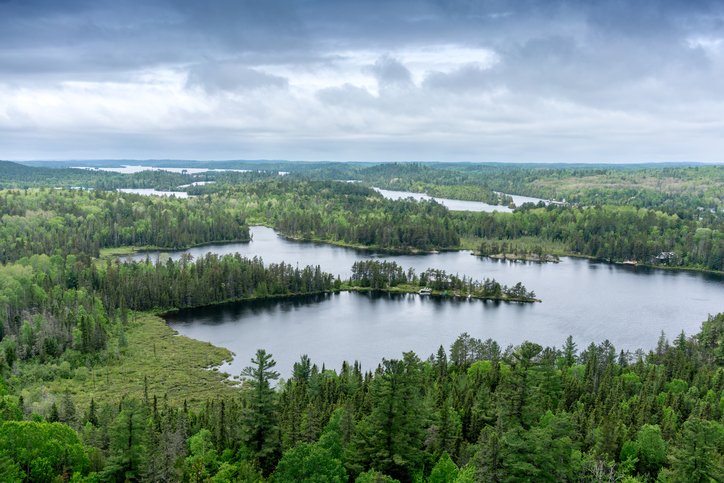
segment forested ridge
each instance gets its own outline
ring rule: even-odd
[[[582,206],[614,205],[656,209],[685,218],[721,218],[724,201],[722,190],[724,183],[724,170],[723,166],[607,165],[526,164],[476,163],[381,163],[372,166],[338,163],[329,165],[298,169],[304,177],[344,180],[352,179],[382,188],[426,193],[433,196],[486,202],[492,204],[508,204],[510,199],[497,193],[516,194],[561,201]]]
[[[724,204],[724,167],[720,165],[635,164],[627,165],[464,163],[393,163],[273,162],[238,161],[217,162],[177,161],[157,161],[149,163],[156,166],[212,169],[201,173],[157,171],[147,171],[131,174],[68,168],[68,163],[57,162],[35,163],[36,167],[0,161],[0,188],[57,187],[81,187],[108,190],[119,188],[150,188],[173,190],[196,181],[214,181],[222,187],[263,179],[275,179],[281,171],[297,179],[339,181],[355,180],[370,186],[407,191],[422,192],[435,196],[507,205],[511,199],[498,193],[505,193],[557,200],[580,206],[613,205],[655,209],[687,219],[722,219]],[[103,167],[120,166],[119,162],[94,163]],[[192,186],[182,189],[197,193],[205,189]],[[142,164],[129,161],[124,164]]]

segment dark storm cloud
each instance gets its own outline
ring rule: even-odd
[[[203,60],[204,56],[245,55],[251,57],[263,53],[266,59],[297,57],[301,60],[338,47],[395,49],[400,46],[432,42],[475,44],[506,50],[534,39],[567,34],[573,38],[584,36],[591,40],[616,38],[620,42],[676,41],[699,30],[722,33],[722,2],[673,2],[644,0],[635,2],[491,1],[439,1],[417,2],[383,1],[248,1],[216,0],[211,2],[150,0],[141,2],[68,0],[62,1],[11,0],[0,3],[0,53],[17,60],[12,64],[15,69],[22,68],[17,58],[24,54],[27,71],[88,70],[87,64],[110,69]],[[49,55],[65,50],[68,55],[67,62],[47,62]]]

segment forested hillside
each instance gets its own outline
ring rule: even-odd
[[[186,200],[97,191],[39,189],[0,191],[0,263],[35,254],[74,254],[89,257],[98,256],[100,248],[126,246],[176,248],[214,241],[249,240],[249,231],[242,213],[229,210],[205,198]]]

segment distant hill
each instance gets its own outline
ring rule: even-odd
[[[8,161],[4,161],[0,160],[0,177],[7,175],[15,176],[23,174],[28,174],[33,172],[36,168],[31,167],[17,163]]]
[[[39,186],[53,186],[62,187],[85,186],[90,182],[98,179],[104,173],[94,173],[86,170],[78,169],[65,169],[61,166],[53,167],[34,167],[19,163],[7,161],[0,161],[0,188],[25,188]]]

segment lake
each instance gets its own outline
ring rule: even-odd
[[[384,198],[395,200],[410,198],[417,200],[434,200],[452,211],[491,212],[495,211],[502,212],[511,212],[514,210],[507,206],[501,205],[492,205],[482,202],[451,199],[435,197],[422,193],[381,189],[374,187],[373,189],[380,193]],[[536,203],[542,202],[546,204],[553,203],[550,201],[526,196],[505,194],[512,198],[515,206],[520,206],[524,203]]]
[[[99,171],[112,172],[124,174],[133,174],[148,171],[165,171],[182,174],[199,174],[211,171],[224,171],[247,172],[251,170],[239,169],[200,168],[178,167],[161,167],[142,165],[124,165],[116,167],[104,167],[76,166],[72,168],[77,169],[82,169],[94,171]]]
[[[448,347],[462,331],[480,338],[493,338],[503,346],[529,340],[545,345],[561,346],[567,336],[572,335],[581,349],[593,341],[608,339],[619,349],[653,348],[662,329],[672,339],[683,330],[688,334],[696,333],[706,316],[724,310],[724,277],[691,272],[679,272],[597,263],[582,259],[564,257],[558,265],[490,260],[473,256],[465,251],[423,255],[397,255],[381,254],[322,244],[289,241],[280,237],[270,228],[252,227],[253,242],[203,246],[183,251],[137,254],[130,259],[178,259],[184,251],[197,258],[209,252],[221,254],[237,252],[247,257],[260,256],[266,262],[319,265],[326,271],[348,278],[353,261],[370,258],[386,259],[419,272],[430,267],[480,279],[491,277],[509,285],[521,281],[544,302],[533,304],[496,303],[473,300],[458,301],[413,295],[394,296],[345,293],[321,297],[309,297],[290,300],[233,304],[181,311],[167,317],[169,324],[181,334],[228,348],[236,354],[234,361],[222,369],[237,375],[258,348],[264,348],[273,353],[281,373],[286,376],[301,354],[308,354],[317,363],[338,369],[343,360],[359,360],[366,369],[373,369],[382,357],[399,357],[403,351],[413,350],[423,358],[436,351],[440,344]]]
[[[490,212],[496,211],[501,212],[512,212],[513,210],[506,206],[500,205],[492,205],[482,202],[461,200],[433,197],[423,193],[409,192],[405,191],[387,190],[374,187],[372,188],[388,199],[395,200],[410,198],[417,200],[434,200],[452,211]]]

